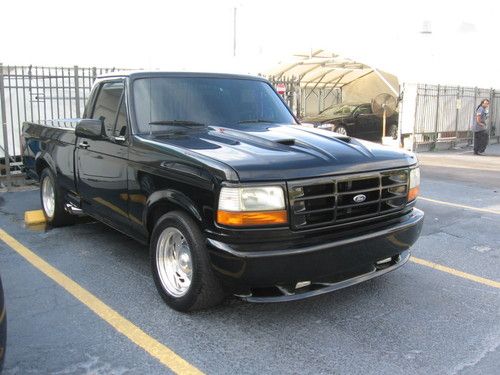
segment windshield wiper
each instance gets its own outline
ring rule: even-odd
[[[266,119],[248,119],[250,120],[246,120],[238,121],[237,124],[252,123],[276,123],[275,121]]]
[[[149,125],[172,125],[191,126],[206,126],[205,124],[197,122],[185,120],[157,120],[159,121],[155,121],[149,122]]]

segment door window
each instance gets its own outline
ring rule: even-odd
[[[127,120],[127,116],[125,106],[125,101],[122,95],[122,98],[119,109],[116,119],[116,124],[114,128],[113,136],[116,137],[122,136],[126,136],[127,132],[127,127],[128,123]]]
[[[102,84],[95,104],[92,119],[97,119],[103,121],[106,135],[113,136],[115,125],[115,121],[117,118],[117,114],[124,89],[124,85],[123,81],[115,81]]]
[[[357,108],[355,114],[371,114],[371,106],[367,105],[362,105]]]

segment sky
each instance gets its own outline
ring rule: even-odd
[[[500,31],[496,24],[500,9],[500,1],[481,1],[481,8],[470,1],[439,1],[435,0],[387,1],[283,1],[261,0],[163,1],[143,0],[139,1],[89,0],[82,1],[64,0],[31,1],[27,0],[3,0],[0,4],[2,19],[0,23],[0,62],[13,65],[90,66],[151,69],[238,72],[255,74],[264,73],[295,54],[321,48],[334,51],[342,55],[395,74],[403,81],[450,84],[500,88],[500,76],[495,78],[500,52],[496,46]],[[233,24],[235,7],[237,11],[236,57],[233,56]],[[425,29],[432,32],[425,34],[420,32]]]

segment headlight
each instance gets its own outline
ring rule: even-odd
[[[245,226],[274,225],[287,223],[287,215],[285,205],[284,193],[281,187],[276,186],[272,187],[241,187],[239,188],[225,187],[221,189],[217,214],[217,223],[230,226]]]
[[[408,193],[408,201],[413,201],[417,197],[419,193],[420,177],[420,171],[418,167],[417,168],[411,169],[410,172],[409,190]]]

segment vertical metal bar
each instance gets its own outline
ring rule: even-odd
[[[492,115],[490,115],[488,131],[488,144],[490,144],[491,138],[491,130],[493,123],[493,110],[494,106],[493,105],[494,91],[491,87],[490,89],[490,93],[489,100],[490,105],[489,112]]]
[[[29,95],[30,109],[31,117],[31,121],[34,122],[33,100],[32,83],[33,72],[32,68],[34,67],[30,66],[29,65],[28,75]]]
[[[86,87],[85,72],[85,68],[82,68],[82,95],[83,103],[86,103]]]
[[[417,122],[419,106],[420,96],[420,85],[417,85],[416,89],[417,91],[416,96],[415,111],[414,116],[413,135],[412,146],[411,150],[412,152],[416,151],[416,147],[417,143],[416,139],[417,139],[416,135],[417,129]]]
[[[15,161],[16,153],[16,146],[15,139],[16,141],[15,130],[14,121],[12,97],[12,84],[11,80],[12,76],[10,66],[7,66],[8,85],[9,99],[10,124],[12,140],[12,144],[11,155],[14,159],[12,160]]]
[[[72,118],[73,118],[73,97],[71,94],[72,87],[71,84],[71,71],[72,70],[68,69],[68,90],[69,108],[69,117]]]
[[[60,99],[59,92],[59,82],[58,69],[59,68],[55,67],[55,75],[56,81],[55,79],[56,99],[56,105],[57,115],[57,119],[59,119],[61,118],[60,113],[60,107],[59,103]]]
[[[47,117],[46,98],[46,92],[45,73],[45,67],[43,67],[41,68],[42,72],[42,81],[43,99],[43,106],[44,122],[46,125],[47,121]],[[40,99],[40,96],[39,97]]]
[[[4,80],[3,65],[4,64],[0,63],[0,107],[3,136],[4,145],[3,149],[4,153],[4,159],[5,171],[7,178],[7,187],[10,187],[10,158],[8,144],[7,122],[6,115],[5,97],[4,84]]]
[[[478,89],[476,86],[474,89],[474,100],[473,115],[473,119],[475,119],[476,107],[478,99],[477,100],[478,94]],[[470,137],[472,144],[474,141],[474,135],[471,129],[469,131],[469,139]]]
[[[96,67],[92,67],[92,83],[96,80],[97,76],[97,71]]]
[[[25,78],[26,76],[25,71],[25,67],[22,67],[22,82],[23,96],[23,100],[24,118],[26,122],[28,120],[27,113],[27,103],[28,103],[26,99],[26,89]]]
[[[439,113],[440,95],[440,85],[438,85],[437,88],[436,107],[435,125],[434,134],[434,141],[436,144],[438,137],[438,131]]]
[[[40,84],[39,83],[39,76],[38,67],[35,67],[36,85],[36,101],[37,105],[38,121],[39,123],[41,120],[40,105],[39,88]]]
[[[20,107],[19,98],[19,80],[17,67],[16,65],[14,69],[15,79],[16,100],[17,117],[17,121],[19,129],[19,133],[20,155],[22,156],[24,152],[23,146],[23,142],[21,141],[22,135],[22,125],[23,121],[21,121]]]
[[[49,95],[50,103],[51,115],[50,119],[53,120],[54,120],[54,111],[53,94],[52,75],[52,70],[49,66],[48,70],[49,80]],[[54,124],[53,122],[52,120],[52,124]]]
[[[67,71],[68,77],[68,86],[69,104],[70,114],[70,118],[73,118],[73,110],[72,99],[72,95],[71,90],[72,92],[71,81],[71,71],[68,67]]]
[[[455,135],[456,143],[458,143],[458,126],[459,116],[459,112],[458,103],[460,99],[461,101],[460,94],[460,87],[458,87],[457,90],[455,108],[456,106],[455,115]]]
[[[80,105],[80,101],[79,82],[79,71],[78,66],[74,66],[74,76],[75,92],[76,112],[77,119],[81,117]]]
[[[63,103],[63,118],[67,118],[66,111],[66,101],[65,84],[65,79],[64,70],[65,69],[61,68],[62,85]]]

